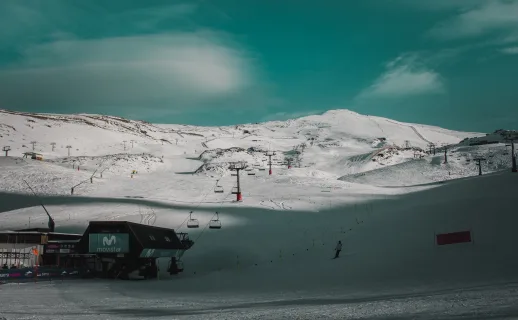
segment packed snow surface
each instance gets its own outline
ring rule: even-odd
[[[334,110],[320,115],[285,121],[222,127],[204,127],[153,124],[100,115],[55,115],[0,112],[0,143],[10,147],[9,157],[0,157],[0,230],[47,225],[46,216],[27,184],[37,193],[55,219],[58,231],[82,233],[90,220],[122,220],[158,225],[189,233],[196,244],[184,255],[185,272],[177,276],[168,276],[162,260],[160,279],[142,282],[108,281],[61,281],[0,285],[0,315],[8,319],[152,319],[412,319],[417,318],[438,319],[518,316],[515,302],[518,261],[515,251],[518,241],[514,201],[518,188],[518,175],[510,172],[510,151],[502,141],[486,145],[468,145],[464,139],[485,136],[363,115],[346,110]],[[473,242],[437,247],[435,234],[471,230]],[[237,184],[228,167],[236,161],[248,166],[240,174],[243,202],[236,202],[232,190]],[[206,228],[216,210],[224,227],[218,231]],[[201,225],[198,230],[184,228],[190,210]],[[446,145],[446,164],[443,149],[428,155],[429,144]],[[344,243],[340,258],[331,260],[337,240]],[[479,176],[475,158],[482,157],[483,176]],[[30,152],[42,154],[43,160],[31,160]],[[268,175],[268,155],[272,155],[272,175]],[[218,185],[224,189],[223,193],[213,192]]]

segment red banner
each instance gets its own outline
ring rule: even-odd
[[[469,231],[452,232],[454,233],[437,234],[436,237],[437,245],[446,245],[450,244],[463,243],[472,242],[471,230],[467,230]]]

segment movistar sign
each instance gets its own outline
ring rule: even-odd
[[[102,253],[125,253],[129,252],[129,234],[117,233],[110,234],[108,233],[104,233],[100,234],[89,234],[89,252]]]

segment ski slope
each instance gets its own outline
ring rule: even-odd
[[[496,309],[501,317],[516,315],[516,270],[518,262],[514,249],[518,241],[514,228],[517,219],[510,199],[516,194],[517,180],[514,174],[507,172],[445,183],[441,186],[399,196],[366,203],[332,208],[317,213],[305,211],[277,211],[255,208],[237,208],[228,205],[198,209],[206,214],[200,222],[205,224],[213,210],[221,210],[224,229],[192,234],[197,240],[194,248],[185,254],[186,270],[181,276],[171,278],[162,272],[158,281],[136,282],[75,281],[1,286],[0,297],[5,304],[1,314],[10,317],[37,313],[40,319],[64,319],[98,317],[120,319],[130,316],[145,319],[160,317],[176,317],[186,319],[212,318],[243,319],[315,318],[344,319],[383,317],[432,319],[443,313],[447,317],[466,317],[476,308],[478,317],[494,315]],[[438,247],[434,243],[434,233],[472,229],[475,243]],[[37,302],[29,311],[15,302],[13,297],[22,295]],[[334,243],[341,239],[345,246],[340,259],[331,260]],[[87,215],[89,210],[82,204],[74,212]],[[157,212],[157,220],[162,223],[169,212]],[[59,223],[61,231],[74,226],[63,221]]]
[[[90,220],[124,220],[162,226],[189,233],[196,245],[184,255],[185,273],[172,277],[165,273],[166,262],[161,262],[160,280],[145,282],[74,281],[31,284],[9,284],[0,286],[0,315],[10,319],[38,315],[39,319],[125,318],[232,319],[281,319],[436,318],[468,317],[476,307],[479,316],[498,314],[502,317],[518,314],[515,304],[517,267],[514,203],[518,182],[516,174],[510,173],[509,157],[503,144],[483,146],[456,145],[446,165],[439,154],[413,160],[416,153],[423,154],[429,143],[455,145],[463,139],[484,134],[459,132],[358,114],[347,110],[333,110],[321,115],[291,120],[223,127],[203,127],[155,124],[97,115],[40,115],[0,112],[1,144],[12,146],[8,157],[0,157],[0,229],[45,226],[46,215],[26,185],[24,179],[38,193],[55,220],[58,231],[82,233]],[[471,229],[475,242],[441,247],[435,245],[435,234]],[[255,174],[241,173],[243,202],[237,202],[230,192],[236,183],[227,166],[235,161],[246,161]],[[492,159],[482,166],[485,175],[478,177],[472,159],[480,154]],[[217,211],[224,227],[219,231],[204,228]],[[184,224],[190,210],[200,223],[200,230],[187,229]],[[33,151],[31,141],[36,141],[34,151],[44,155],[43,162],[21,157],[24,152]],[[334,247],[338,239],[345,243],[340,258],[332,261]],[[268,174],[265,152],[275,152],[272,176]],[[224,194],[213,193],[216,185],[224,187]],[[22,295],[32,306],[15,302]],[[291,170],[285,163],[287,157],[293,160]],[[66,145],[73,145],[70,157]],[[56,142],[54,152],[50,142]]]

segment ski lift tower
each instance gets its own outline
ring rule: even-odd
[[[272,156],[276,154],[277,153],[269,151],[264,154],[269,158],[268,166],[269,164],[269,175],[272,175],[272,162],[271,160]]]
[[[233,190],[232,191],[233,194],[236,194],[236,201],[238,201],[238,202],[242,201],[242,196],[240,182],[240,177],[239,173],[241,169],[242,170],[246,168],[246,163],[241,162],[237,162],[235,163],[231,163],[229,167],[229,169],[236,172],[237,183],[237,187]]]
[[[448,162],[447,157],[447,153],[448,149],[446,144],[444,143],[442,147],[443,147],[444,151],[444,164],[447,164]]]
[[[506,142],[508,142],[510,144],[511,148],[512,166],[512,172],[516,172],[518,171],[517,168],[516,158],[514,146],[514,140],[509,134],[507,138],[506,137]]]
[[[436,151],[435,147],[436,147],[434,143],[430,143],[428,144],[429,150],[429,154],[431,155],[433,151],[433,155],[435,155]]]
[[[10,146],[4,146],[2,150],[5,152],[5,156],[7,157],[8,156],[8,152],[12,149],[11,148]]]
[[[476,165],[478,166],[479,170],[479,175],[482,175],[482,172],[481,161],[485,161],[487,159],[480,157],[478,157],[473,159],[475,161],[477,161]]]

